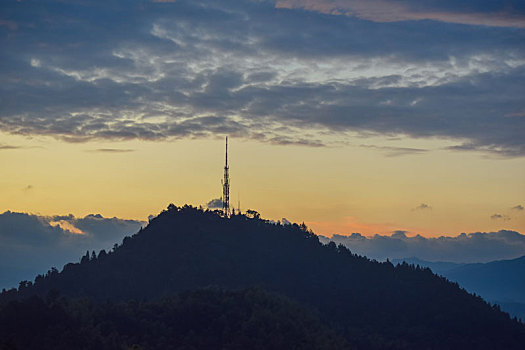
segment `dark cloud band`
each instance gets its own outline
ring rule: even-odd
[[[115,218],[105,218],[98,214],[91,214],[81,218],[71,215],[49,217],[8,211],[0,214],[0,288],[16,286],[18,282],[24,279],[33,280],[37,273],[44,273],[53,266],[59,268],[69,262],[75,261],[88,250],[110,249],[114,243],[120,242],[124,236],[136,233],[145,222]]]
[[[276,8],[272,1],[180,1],[165,3],[133,1],[103,4],[96,2],[7,2],[3,5],[3,22],[14,24],[1,26],[0,47],[0,130],[11,133],[49,135],[70,142],[85,142],[96,139],[124,140],[129,139],[158,140],[174,138],[208,137],[215,134],[226,134],[284,145],[322,146],[327,142],[322,136],[327,133],[345,138],[345,132],[442,138],[458,141],[450,150],[479,151],[513,158],[525,155],[524,81],[525,63],[524,29],[422,21],[376,21],[348,16],[335,16]],[[428,10],[463,14],[473,9],[455,7],[451,2],[427,4],[425,10],[419,2],[404,1],[403,6],[419,13]],[[392,156],[425,152],[419,149],[400,148],[383,151]],[[496,12],[488,2],[468,3],[480,13]],[[522,17],[524,8],[516,6],[513,15]]]

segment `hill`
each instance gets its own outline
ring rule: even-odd
[[[171,349],[317,349],[333,350],[350,348],[346,341],[324,326],[308,311],[285,298],[256,289],[251,289],[233,292],[215,289],[209,289],[183,293],[155,302],[129,302],[96,304],[86,300],[75,300],[50,296],[45,300],[35,297],[9,303],[0,314],[0,349],[31,349],[50,350],[93,349],[101,350],[132,349],[166,350]]]
[[[524,320],[525,320],[525,256],[519,258],[510,260],[501,260],[485,263],[465,263],[431,262],[413,258],[394,260],[400,262],[405,261],[408,263],[431,268],[433,272],[443,276],[452,281],[457,282],[468,291],[480,295],[486,300],[500,305],[502,309]]]
[[[333,244],[323,245],[314,234],[303,225],[281,225],[261,220],[254,211],[250,216],[234,215],[230,218],[223,218],[215,212],[203,211],[189,206],[177,207],[170,205],[167,210],[151,221],[147,227],[131,237],[125,238],[122,244],[109,253],[87,254],[80,263],[66,265],[62,271],[52,270],[45,276],[37,276],[35,283],[23,282],[18,289],[2,293],[0,300],[4,302],[37,294],[44,296],[54,289],[69,297],[86,297],[100,301],[143,300],[157,300],[163,296],[210,286],[232,289],[241,289],[254,286],[285,295],[310,308],[327,324],[345,337],[356,349],[440,349],[463,348],[490,349],[521,349],[525,339],[525,327],[482,299],[468,293],[457,285],[433,274],[430,269],[414,267],[405,263],[395,266],[388,262],[380,263],[353,254],[344,247]]]

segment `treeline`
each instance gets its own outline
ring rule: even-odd
[[[150,350],[215,349],[229,349],[233,350],[256,349],[349,349],[348,343],[341,337],[321,324],[310,312],[285,298],[259,289],[249,289],[235,292],[216,289],[208,289],[191,292],[187,292],[156,302],[139,302],[135,301],[95,303],[84,299],[59,298],[57,293],[52,291],[45,299],[36,296],[6,304],[0,310],[0,350],[7,350],[63,350],[89,350],[146,349]]]

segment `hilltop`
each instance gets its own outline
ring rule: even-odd
[[[255,286],[290,298],[320,317],[321,321],[341,335],[356,349],[439,349],[462,348],[491,349],[521,349],[525,341],[525,327],[494,306],[460,288],[457,284],[435,275],[430,269],[406,264],[393,265],[389,262],[378,262],[354,254],[341,245],[321,244],[317,236],[304,225],[282,225],[260,219],[256,212],[224,218],[217,212],[201,210],[190,206],[178,207],[171,205],[136,234],[126,238],[110,252],[88,253],[81,262],[66,265],[61,272],[53,270],[44,276],[38,276],[33,283],[21,283],[20,288],[3,293],[0,298],[4,304],[13,299],[19,300],[35,295],[45,296],[54,291],[70,298],[88,298],[96,302],[140,300],[157,301],[164,297],[212,286],[232,290],[241,290]]]

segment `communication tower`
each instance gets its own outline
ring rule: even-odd
[[[230,203],[229,199],[230,195],[230,180],[229,176],[228,155],[228,137],[226,137],[226,153],[225,160],[224,175],[224,179],[222,180],[223,194],[222,202],[223,206],[223,212],[225,217],[229,217],[230,215]]]

